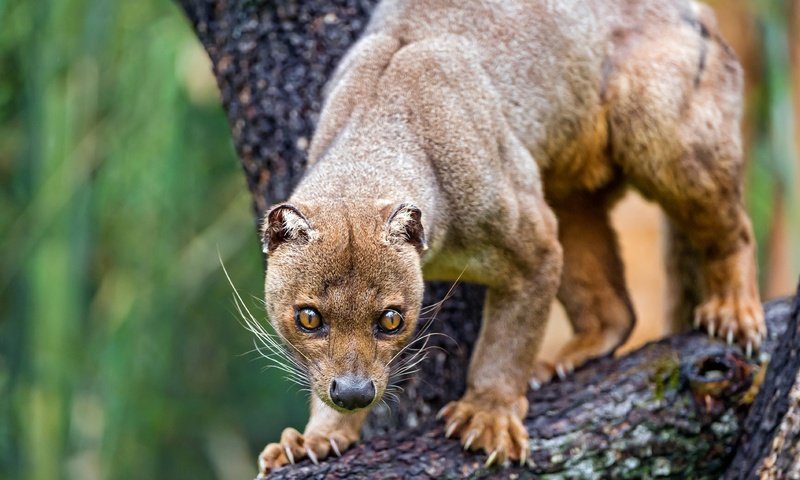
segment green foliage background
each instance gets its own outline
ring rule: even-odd
[[[261,371],[266,362],[250,352],[253,341],[238,322],[217,254],[246,295],[261,296],[262,259],[254,232],[249,196],[232,148],[229,131],[203,52],[178,8],[166,0],[0,0],[0,353],[0,479],[191,478],[251,478],[257,451],[286,425],[302,426],[307,401],[272,371]],[[750,201],[760,239],[770,230],[771,190],[781,183],[794,196],[797,187],[790,184],[796,164],[785,121],[791,122],[785,24],[766,4],[764,17],[772,56],[765,64],[769,70],[761,101],[764,121],[756,147]]]
[[[302,426],[307,401],[271,370],[262,372],[265,361],[250,353],[253,340],[237,321],[229,287],[222,273],[218,253],[245,296],[261,297],[263,266],[246,186],[233,150],[228,127],[204,53],[178,7],[170,2],[143,0],[119,2],[99,0],[0,0],[0,243],[0,479],[117,478],[253,478],[257,451],[287,425]]]

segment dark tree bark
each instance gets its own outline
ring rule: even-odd
[[[528,395],[532,406],[525,423],[531,435],[531,457],[527,464],[502,470],[481,468],[485,455],[462,453],[456,440],[446,440],[432,413],[463,393],[469,356],[480,325],[484,289],[461,284],[454,289],[433,323],[433,330],[447,334],[431,339],[437,349],[420,365],[421,371],[405,384],[401,400],[388,409],[376,409],[365,428],[365,441],[336,460],[314,465],[308,462],[276,472],[276,478],[339,477],[355,478],[394,477],[428,478],[536,476],[550,474],[567,478],[595,478],[599,476],[638,478],[645,476],[715,478],[722,474],[736,451],[743,424],[745,432],[729,478],[750,478],[756,471],[781,472],[797,471],[800,401],[797,373],[798,312],[787,300],[767,304],[770,337],[761,353],[762,360],[777,352],[758,399],[745,425],[747,413],[764,375],[760,365],[743,357],[737,347],[727,347],[700,334],[678,335],[647,346],[624,357],[600,359],[578,370],[568,381],[552,383]],[[321,90],[333,68],[364,26],[375,0],[179,0],[210,56],[253,201],[256,221],[271,204],[286,199],[303,174],[307,149],[321,105]],[[429,284],[426,302],[433,303],[445,297],[451,285]]]
[[[741,444],[724,478],[731,479],[759,478],[766,479],[800,479],[800,350],[800,286],[798,292],[795,298],[787,327],[780,342],[772,356],[758,396],[747,417],[740,440]]]

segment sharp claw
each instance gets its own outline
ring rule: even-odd
[[[289,460],[291,464],[295,464],[295,460],[291,450],[288,445],[284,445],[283,448],[288,460]]]
[[[339,449],[338,445],[335,440],[336,439],[330,438],[329,442],[334,452],[337,456],[337,457],[341,457],[341,453]]]
[[[530,387],[534,390],[538,390],[540,389],[542,385],[541,384],[538,380],[534,379],[531,379],[529,382]]]
[[[716,330],[715,325],[712,321],[708,326],[708,334],[710,338],[714,338]]]
[[[699,329],[701,324],[701,319],[700,315],[695,315],[693,320],[694,326],[695,329]]]
[[[439,420],[445,416],[445,413],[449,405],[446,405],[440,409],[437,413],[435,419],[438,420]]]
[[[745,351],[747,359],[752,357],[753,350],[752,341],[748,341],[746,345],[746,349]]]
[[[558,364],[556,367],[556,372],[558,376],[561,380],[565,380],[567,375],[562,364]]]
[[[733,343],[733,330],[729,328],[726,335],[726,340],[728,345],[732,345]]]
[[[313,451],[308,448],[306,450],[307,455],[312,462],[316,465],[319,465],[319,462],[317,457],[314,453]]]
[[[496,459],[498,455],[498,451],[494,450],[489,456],[486,461],[485,463],[485,467],[489,467],[493,464]]]
[[[527,461],[529,454],[529,450],[527,447],[523,447],[521,456],[520,461],[520,466],[524,466],[527,462]]]
[[[472,444],[472,443],[477,436],[477,432],[473,431],[471,431],[466,440],[464,443],[463,449],[466,450],[464,451],[469,450],[469,449]]]
[[[459,423],[458,421],[455,421],[449,425],[446,430],[445,435],[446,438],[450,438],[456,429],[458,427]]]

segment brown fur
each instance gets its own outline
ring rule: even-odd
[[[277,207],[265,222],[265,242],[270,255],[265,288],[269,319],[307,365],[314,394],[311,419],[303,435],[289,428],[278,443],[268,445],[260,457],[262,474],[301,456],[325,457],[333,440],[340,449],[356,441],[366,409],[350,413],[335,406],[327,390],[336,375],[355,374],[371,377],[380,399],[389,380],[390,360],[410,338],[419,316],[423,278],[475,281],[488,287],[483,327],[471,361],[464,398],[443,408],[448,434],[457,434],[468,447],[494,453],[492,460],[525,459],[527,435],[520,421],[527,411],[526,384],[536,371],[536,354],[552,299],[558,294],[577,334],[563,351],[556,370],[562,375],[592,357],[613,352],[628,335],[635,321],[608,212],[628,183],[663,207],[674,230],[674,251],[695,257],[703,294],[694,322],[749,347],[758,347],[765,327],[755,282],[753,235],[741,201],[741,72],[736,58],[719,36],[708,9],[687,0],[642,0],[587,2],[572,0],[455,1],[387,0],[378,6],[364,35],[343,60],[328,87],[327,99],[310,150],[310,169],[290,200],[291,206]],[[314,306],[327,322],[324,334],[300,332],[292,319],[296,308]],[[387,337],[375,335],[375,320],[384,308],[400,309],[407,324],[399,334]]]

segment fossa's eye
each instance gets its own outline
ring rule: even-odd
[[[320,329],[323,325],[321,315],[315,309],[307,307],[297,310],[295,314],[295,319],[296,323],[301,330],[307,332],[314,332]]]
[[[401,314],[395,310],[391,309],[388,309],[383,312],[378,320],[377,325],[379,331],[384,334],[394,334],[400,331],[404,324],[404,320]]]

